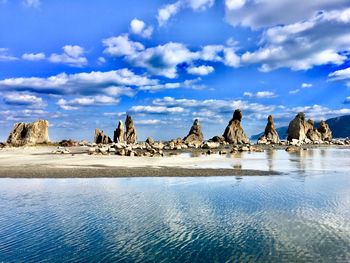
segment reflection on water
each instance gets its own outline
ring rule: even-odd
[[[161,178],[69,179],[0,179],[0,262],[163,262],[350,262],[350,178],[348,173],[339,172],[335,174],[294,175],[251,177]],[[276,169],[273,160],[274,153],[266,153],[270,160],[271,169]],[[307,168],[309,155],[303,152],[306,156],[301,167]]]

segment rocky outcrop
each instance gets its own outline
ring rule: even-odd
[[[198,119],[196,119],[193,124],[187,136],[183,139],[186,144],[202,144],[204,140],[204,138],[203,133],[202,133],[200,124]]]
[[[226,142],[233,144],[245,144],[249,143],[249,140],[241,126],[242,115],[241,111],[238,109],[234,112],[233,116],[225,130],[223,136]]]
[[[98,128],[96,128],[95,131],[94,143],[99,144],[107,144],[112,143],[112,140],[106,135],[105,135],[103,131],[102,131]]]
[[[126,133],[125,137],[127,145],[128,144],[133,144],[137,142],[137,136],[135,126],[132,117],[129,115],[127,115],[125,123],[126,129]]]
[[[310,120],[306,121],[305,119],[305,115],[302,111],[296,115],[296,116],[290,123],[288,127],[287,133],[288,135],[287,139],[288,141],[292,141],[293,139],[298,140],[301,142],[307,141],[307,135],[309,131],[313,129],[313,122]]]
[[[7,143],[13,146],[33,145],[40,144],[49,143],[49,137],[48,132],[49,122],[46,120],[39,120],[32,123],[16,123],[7,140]]]
[[[150,145],[152,145],[150,146],[154,145],[155,142],[154,142],[153,138],[149,137],[148,136],[145,142]]]
[[[272,115],[269,115],[267,120],[268,122],[265,129],[264,133],[258,140],[258,144],[275,144],[280,143],[280,139],[275,127]]]
[[[320,124],[319,128],[316,130],[319,132],[321,136],[321,140],[324,141],[332,141],[332,132],[327,123],[323,121],[321,121]]]
[[[114,132],[114,140],[112,140],[116,143],[124,143],[125,141],[125,133],[124,126],[122,122],[123,121],[119,121],[118,126]]]

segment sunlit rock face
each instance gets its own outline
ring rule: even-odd
[[[223,136],[226,142],[234,144],[245,144],[249,143],[249,140],[243,129],[241,125],[241,121],[243,116],[241,111],[238,109],[234,112],[233,116],[225,130]]]
[[[7,141],[7,143],[13,146],[32,145],[48,143],[49,141],[49,135],[48,131],[49,123],[47,120],[39,120],[31,123],[27,123],[21,122],[15,124],[13,129],[9,135]]]
[[[130,115],[127,115],[125,123],[126,130],[125,139],[127,144],[133,144],[137,142],[137,135],[136,130],[133,119],[132,118]]]
[[[258,140],[258,144],[275,144],[280,143],[280,139],[275,127],[272,115],[269,115],[267,120],[268,120],[264,133]]]
[[[99,144],[108,144],[112,142],[112,141],[109,136],[108,136],[102,131],[98,128],[96,128],[95,131],[94,143]]]
[[[200,120],[196,119],[193,124],[188,134],[184,139],[184,142],[187,144],[194,144],[198,143],[201,144],[204,140],[204,138],[199,121]]]
[[[114,140],[112,140],[116,143],[124,143],[125,141],[125,133],[124,126],[122,122],[123,121],[119,121],[117,129],[114,132]]]

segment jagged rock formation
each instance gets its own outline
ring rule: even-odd
[[[125,123],[126,129],[126,133],[125,137],[127,144],[133,144],[137,142],[137,136],[136,131],[132,117],[129,115],[127,115]]]
[[[48,132],[49,122],[46,120],[39,120],[32,123],[16,123],[7,140],[7,143],[13,146],[33,145],[38,144],[49,143],[49,137]]]
[[[145,142],[150,145],[152,145],[150,146],[154,145],[155,142],[154,142],[153,138],[149,137],[148,136]]]
[[[302,111],[296,115],[296,116],[289,124],[287,133],[288,135],[287,139],[288,141],[292,141],[293,139],[298,140],[302,142],[306,140],[307,138],[307,133],[311,130],[313,129],[313,121],[310,120],[306,121],[305,119],[305,115]]]
[[[122,122],[123,121],[119,121],[117,129],[114,132],[114,140],[112,140],[116,143],[124,143],[125,141],[125,135],[124,126]]]
[[[320,124],[319,128],[317,129],[318,131],[321,135],[321,140],[324,141],[332,141],[332,132],[327,123],[323,121],[321,121]]]
[[[95,131],[94,143],[99,144],[107,144],[112,143],[112,141],[109,136],[105,135],[103,131],[102,131],[98,128],[96,128]]]
[[[269,115],[267,120],[268,120],[264,133],[258,140],[258,144],[270,144],[268,143],[275,144],[280,143],[280,139],[275,127],[272,115]]]
[[[234,144],[245,144],[249,143],[249,140],[241,126],[242,115],[241,111],[238,109],[234,112],[233,116],[225,130],[223,136],[224,137],[226,142]]]
[[[200,124],[198,119],[196,119],[193,124],[187,136],[183,139],[186,144],[199,144],[203,143],[204,139],[203,133],[202,133]]]

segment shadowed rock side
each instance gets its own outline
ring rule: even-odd
[[[202,133],[200,124],[198,119],[196,119],[193,124],[187,136],[183,139],[186,144],[193,145],[200,145],[203,143],[204,139],[203,133]]]
[[[249,140],[241,126],[242,115],[241,111],[238,109],[234,112],[233,116],[225,130],[223,136],[226,142],[234,144],[245,144],[249,143]]]
[[[269,115],[267,120],[268,120],[264,133],[258,140],[258,144],[276,144],[280,143],[280,139],[275,127],[272,115]]]
[[[320,124],[319,128],[317,129],[318,131],[321,135],[322,142],[323,141],[331,141],[333,136],[332,137],[332,132],[329,126],[325,121],[321,121]]]
[[[32,123],[16,123],[7,140],[7,143],[13,146],[31,145],[47,143],[49,142],[49,137],[48,132],[49,122],[46,120],[39,120]]]
[[[288,132],[287,130],[288,138],[287,136],[288,141],[292,141],[294,139],[303,142],[307,139],[307,133],[311,130],[313,129],[313,123],[311,120],[307,121],[305,119],[305,115],[303,112],[299,112],[296,116],[290,123],[288,127]]]
[[[125,135],[124,126],[122,122],[123,121],[119,121],[117,129],[114,132],[114,142],[117,143],[124,143],[125,141]]]
[[[126,133],[125,137],[127,145],[128,144],[133,144],[137,142],[137,135],[134,123],[132,117],[129,115],[127,115],[125,123],[126,129]]]
[[[99,144],[105,144],[112,143],[112,140],[106,135],[105,135],[103,131],[102,131],[98,128],[96,128],[95,131],[94,143]]]

